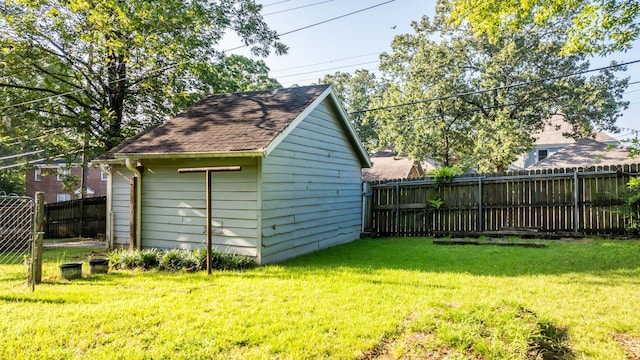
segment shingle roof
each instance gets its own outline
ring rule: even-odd
[[[318,85],[254,92],[220,94],[207,97],[181,112],[177,116],[126,141],[101,156],[97,160],[113,159],[115,154],[199,154],[262,151],[295,119],[327,89],[330,85]]]
[[[573,130],[571,125],[566,121],[562,115],[553,115],[549,120],[544,129],[539,133],[535,135],[537,145],[569,144],[571,144],[576,141],[572,138],[564,136],[563,134],[572,132]],[[595,140],[602,142],[616,142],[616,139],[602,132],[595,132]]]
[[[630,158],[627,150],[614,147],[610,149],[608,144],[587,138],[583,138],[531,166],[526,169],[528,170],[558,168],[567,168],[597,166],[612,165],[635,164],[640,163],[640,159],[636,158]]]
[[[362,169],[362,181],[378,181],[404,179],[408,178],[414,165],[418,166],[415,161],[408,158],[399,156],[392,150],[382,150],[370,157],[372,164],[371,168]],[[428,161],[423,161],[418,164],[421,166],[423,171],[436,168]]]

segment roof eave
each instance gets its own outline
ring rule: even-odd
[[[256,150],[254,151],[240,151],[218,152],[191,152],[169,153],[118,153],[114,154],[115,161],[128,158],[141,160],[148,159],[172,159],[195,158],[213,158],[246,157],[265,157],[265,150]]]

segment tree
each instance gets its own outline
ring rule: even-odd
[[[493,42],[487,36],[477,36],[466,26],[450,26],[444,20],[448,14],[440,11],[433,22],[426,18],[413,23],[415,34],[400,35],[393,40],[391,52],[382,55],[381,69],[387,81],[392,84],[374,106],[379,108],[380,141],[393,143],[397,150],[418,158],[429,156],[448,166],[455,161],[468,161],[469,165],[482,171],[502,170],[535,144],[532,134],[543,128],[545,120],[555,113],[564,114],[568,122],[573,125],[573,136],[578,137],[590,136],[595,126],[600,130],[616,130],[615,121],[627,103],[620,100],[628,80],[618,80],[610,70],[589,78],[577,75],[569,76],[589,69],[584,55],[563,56],[561,51],[565,38],[562,26],[548,27],[532,25],[502,35]],[[439,11],[448,9],[440,6]]]
[[[375,118],[369,117],[366,112],[362,112],[371,106],[372,100],[381,89],[381,84],[378,83],[375,74],[363,69],[361,70],[356,70],[354,76],[348,73],[338,72],[326,75],[320,80],[320,83],[332,85],[337,95],[349,114],[350,119],[361,141],[370,153],[377,147],[378,141],[376,130]]]
[[[466,92],[468,88],[465,76],[467,66],[465,53],[460,53],[462,47],[451,47],[449,43],[439,43],[430,37],[437,29],[424,17],[422,22],[413,24],[416,34],[396,36],[392,44],[392,52],[382,54],[380,67],[389,83],[388,88],[377,101],[375,106],[382,109],[378,115],[380,124],[378,132],[382,143],[393,148],[398,152],[417,159],[429,157],[439,161],[445,167],[452,165],[456,156],[466,158],[466,150],[470,141],[469,137],[471,124],[465,115],[471,110],[468,105],[458,99],[451,101],[422,101],[426,99],[435,99],[443,95]]]
[[[534,24],[542,26],[552,26],[559,21],[570,20],[572,25],[566,28],[566,41],[564,51],[568,53],[607,54],[617,51],[628,50],[640,35],[640,0],[594,0],[590,1],[542,0],[517,1],[499,0],[490,1],[480,0],[449,0],[452,7],[449,19],[453,23],[459,25],[465,23],[470,24],[477,36],[488,35],[490,39],[495,40],[503,34]]]
[[[207,94],[221,92],[278,87],[278,82],[268,78],[266,64],[239,56],[228,56],[217,46],[227,31],[235,32],[254,54],[264,56],[273,51],[278,54],[286,51],[277,34],[268,28],[259,13],[261,7],[252,0],[225,0],[213,2],[205,0],[8,0],[0,4],[0,85],[2,92],[0,102],[1,116],[36,134],[47,129],[59,129],[58,139],[73,139],[73,146],[77,149],[87,140],[97,153],[114,146],[143,128],[158,123]]]

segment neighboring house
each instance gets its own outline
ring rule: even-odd
[[[261,264],[278,261],[356,239],[360,236],[362,223],[361,168],[370,166],[369,159],[334,92],[328,84],[257,92],[213,95],[200,101],[166,122],[122,143],[96,160],[106,170],[110,171],[107,206],[110,216],[107,227],[107,236],[113,247],[170,248],[192,249],[204,247],[206,243],[205,198],[205,173],[178,173],[179,169],[192,168],[240,166],[241,171],[212,172],[212,209],[213,243],[216,248],[254,257],[256,262]]]
[[[559,150],[576,142],[573,138],[565,136],[573,131],[571,125],[565,121],[564,116],[560,115],[554,115],[539,134],[536,135],[535,147],[515,162],[511,168],[520,169],[528,168],[539,161],[543,160]],[[595,132],[593,137],[596,141],[615,146],[619,143],[616,139],[602,132]]]
[[[408,179],[415,179],[424,177],[426,172],[436,168],[433,161],[422,161],[412,160],[407,157],[399,156],[392,150],[386,149],[371,156],[372,167],[363,169],[362,172],[362,180],[368,182],[393,180]]]
[[[72,191],[65,191],[63,180],[66,175],[74,175],[78,180],[82,178],[82,169],[80,165],[73,165],[67,168],[66,163],[63,162],[50,164],[37,164],[27,170],[26,175],[26,196],[35,197],[35,192],[44,192],[44,203],[50,203],[64,201],[81,198],[82,190],[79,181]],[[86,191],[84,197],[105,196],[107,187],[107,175],[97,168],[88,165],[86,172]]]
[[[636,164],[640,163],[640,159],[636,158],[630,158],[628,150],[617,147],[613,147],[608,144],[591,139],[583,138],[570,145],[567,146],[535,164],[527,168],[527,170],[586,167],[597,166],[613,165]]]

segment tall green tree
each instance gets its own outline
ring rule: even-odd
[[[628,80],[619,80],[609,71],[590,77],[576,75],[562,76],[587,70],[588,64],[583,55],[564,56],[561,52],[565,39],[563,28],[532,25],[502,35],[493,42],[486,36],[476,36],[466,25],[450,26],[445,20],[448,15],[446,6],[440,6],[436,19],[431,21],[425,17],[419,22],[412,23],[415,33],[396,37],[392,44],[392,51],[382,56],[381,68],[387,81],[392,84],[374,106],[380,108],[380,141],[392,143],[398,150],[416,158],[433,157],[444,165],[451,165],[453,160],[463,161],[482,171],[502,170],[534,144],[533,134],[544,126],[544,121],[555,113],[562,113],[573,127],[573,136],[578,137],[589,136],[595,128],[615,131],[615,121],[627,104],[620,99]]]
[[[76,148],[86,141],[99,152],[112,147],[144,127],[158,123],[207,94],[279,86],[278,82],[268,78],[266,64],[238,56],[228,56],[219,45],[225,33],[235,33],[255,55],[265,56],[271,52],[284,53],[287,49],[263,20],[259,12],[262,7],[251,0],[127,0],[7,0],[0,4],[0,102],[1,116],[10,120],[16,126],[33,130],[59,129],[61,138],[75,138]]]
[[[360,139],[369,152],[373,152],[378,147],[378,137],[376,131],[377,124],[375,118],[368,115],[364,110],[370,109],[373,99],[382,89],[382,84],[379,83],[375,75],[367,70],[359,69],[353,74],[342,72],[337,72],[333,74],[326,74],[320,81],[320,83],[332,85],[345,108],[348,113],[353,126]]]
[[[469,24],[477,35],[486,36],[495,41],[501,34],[523,28],[531,24],[552,25],[566,18],[571,22],[571,26],[566,27],[566,41],[562,51],[569,54],[584,53],[591,55],[604,55],[616,52],[629,50],[640,35],[640,0],[576,0],[572,1],[554,0],[534,0],[523,2],[516,2],[505,0],[488,1],[482,0],[450,0],[451,11],[449,21],[454,24]],[[638,136],[629,140],[632,150],[629,156],[638,156],[640,152],[640,138]]]
[[[491,40],[496,40],[503,34],[534,24],[544,26],[553,26],[560,21],[569,20],[572,26],[565,27],[566,39],[564,51],[570,53],[604,54],[630,49],[633,43],[640,35],[640,0],[534,0],[522,1],[500,0],[451,0],[452,10],[449,20],[456,24],[469,24],[478,36],[487,35]]]

